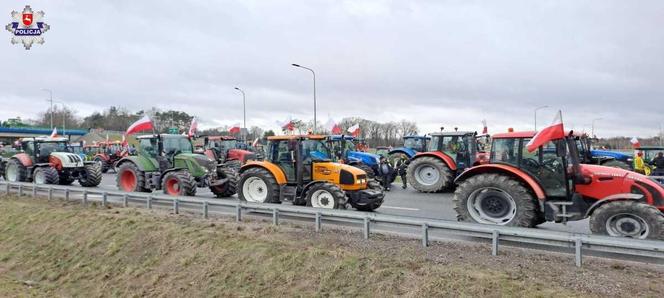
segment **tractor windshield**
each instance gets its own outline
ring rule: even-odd
[[[405,138],[404,141],[404,147],[413,149],[414,150],[419,152],[423,152],[425,148],[425,142],[423,138],[411,137],[413,138]]]
[[[188,153],[193,153],[193,147],[190,140],[183,136],[163,136],[163,147],[165,153],[175,152]]]
[[[43,156],[47,156],[51,154],[53,152],[69,152],[68,143],[66,142],[38,142],[37,145],[37,151],[38,155]]]
[[[456,135],[434,135],[431,140],[429,144],[429,151],[440,151],[453,158],[457,162],[466,162],[468,149],[468,139],[472,136]]]
[[[330,160],[331,156],[330,152],[328,148],[323,140],[315,140],[309,139],[302,142],[302,155],[304,159],[310,158],[312,160],[317,161],[321,161]]]

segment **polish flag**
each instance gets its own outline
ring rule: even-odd
[[[277,122],[279,126],[283,129],[290,130],[288,131],[293,131],[295,128],[293,124],[292,118],[289,116],[285,121],[281,122]]]
[[[57,127],[54,127],[54,128],[50,136],[50,138],[54,138],[58,136]]]
[[[239,123],[237,123],[230,127],[229,132],[229,133],[234,134],[236,134],[240,132],[241,131],[240,126],[241,128],[241,124]]]
[[[486,119],[485,119],[483,120],[482,121],[483,127],[482,134],[488,134],[488,128]]]
[[[359,135],[361,130],[360,129],[359,123],[352,126],[347,129],[347,132],[351,133],[354,137],[358,137]]]
[[[342,132],[342,130],[340,126],[331,118],[330,118],[326,124],[326,129],[330,131],[332,135],[333,134],[341,134]]]
[[[195,117],[191,119],[193,120],[192,121],[189,129],[188,134],[189,137],[193,137],[196,134],[197,130],[197,122]]]
[[[640,144],[639,140],[635,137],[633,137],[630,141],[630,142],[632,145],[632,147],[636,149],[636,148],[640,148]]]
[[[260,142],[260,138],[255,138],[255,139],[252,143],[252,147],[256,147]]]
[[[526,146],[528,151],[531,152],[535,150],[539,147],[553,140],[564,138],[565,134],[562,119],[562,114],[560,110],[559,110],[552,124],[548,126],[537,132],[535,136],[530,140]]]
[[[142,131],[153,129],[153,124],[151,120],[148,116],[149,115],[144,115],[142,118],[135,122],[127,129],[126,134],[128,135]]]

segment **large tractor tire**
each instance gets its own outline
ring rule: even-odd
[[[248,169],[241,174],[238,190],[238,196],[240,200],[253,203],[280,203],[279,195],[280,191],[280,187],[273,175],[268,170],[258,167]]]
[[[101,182],[102,178],[102,165],[95,163],[90,164],[84,164],[84,172],[82,176],[78,180],[80,185],[84,187],[94,187],[98,186]]]
[[[110,168],[106,160],[104,160],[101,156],[97,156],[92,160],[97,163],[101,166],[101,169],[102,173],[106,173],[108,172]]]
[[[375,177],[375,173],[373,169],[369,166],[363,163],[359,162],[360,163],[352,164],[352,166],[362,170],[366,172],[368,180],[369,179],[374,179]]]
[[[361,206],[358,205],[353,207],[360,211],[372,212],[377,209],[382,205],[382,200],[381,202],[377,202],[372,204]],[[383,188],[378,181],[369,181],[368,184],[368,188],[374,190],[383,191]]]
[[[5,170],[4,177],[6,181],[13,182],[27,182],[27,169],[19,160],[15,159],[10,159],[7,164]]]
[[[347,198],[339,186],[326,182],[318,183],[312,186],[307,190],[306,197],[306,205],[314,208],[335,209],[346,209]]]
[[[615,201],[606,203],[595,210],[591,216],[589,224],[592,233],[620,237],[626,237],[640,239],[656,239],[660,240],[664,239],[664,215],[655,207],[641,202],[633,201]]]
[[[189,172],[185,171],[174,171],[166,173],[162,180],[162,189],[164,193],[169,195],[176,196],[195,196],[196,192],[196,182],[193,176]]]
[[[410,185],[418,191],[427,193],[438,192],[451,188],[453,185],[453,176],[450,170],[443,160],[434,157],[424,156],[412,160],[407,169],[407,179]]]
[[[631,168],[630,164],[627,163],[622,161],[616,160],[610,160],[608,161],[603,163],[600,165],[610,167],[619,168],[627,170],[631,170]]]
[[[388,154],[387,158],[389,163],[394,167],[396,167],[397,162],[399,159],[403,159],[406,160],[410,159],[409,156],[402,152],[394,152],[389,154]]]
[[[119,190],[127,192],[150,192],[150,189],[146,188],[144,172],[140,171],[134,163],[130,162],[124,162],[119,166],[117,175],[116,176],[117,185]]]
[[[59,176],[58,171],[54,168],[50,166],[44,167],[39,167],[34,170],[33,175],[33,182],[36,184],[59,184]]]
[[[225,162],[224,163],[225,166],[234,170],[237,172],[239,172],[240,168],[241,168],[242,164],[239,160],[229,160]]]
[[[234,169],[230,168],[220,168],[217,172],[219,180],[220,179],[228,178],[228,182],[224,184],[219,186],[211,186],[210,189],[216,196],[218,198],[226,198],[231,196],[237,193],[238,181],[238,177],[237,173]]]
[[[459,221],[509,226],[533,227],[541,221],[539,214],[539,205],[529,190],[517,180],[509,176],[498,174],[480,174],[469,178],[458,185],[454,196],[455,210]]]

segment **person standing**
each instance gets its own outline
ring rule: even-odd
[[[394,173],[394,171],[392,167],[385,157],[381,155],[379,164],[380,180],[381,185],[385,190],[386,191],[390,191],[391,181],[390,177],[391,178]]]
[[[653,172],[653,176],[664,176],[664,154],[663,152],[659,152],[655,158],[649,163],[655,167],[655,168]]]
[[[645,164],[643,158],[643,152],[639,152],[641,151],[637,152],[635,157],[634,160],[634,171],[641,174],[645,174]]]
[[[409,163],[409,159],[405,158],[401,158],[396,162],[397,173],[400,177],[402,182],[402,188],[405,189],[407,188],[407,168]]]

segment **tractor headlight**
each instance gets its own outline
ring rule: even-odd
[[[633,158],[627,158],[628,163],[629,162],[632,162],[633,160]]]

